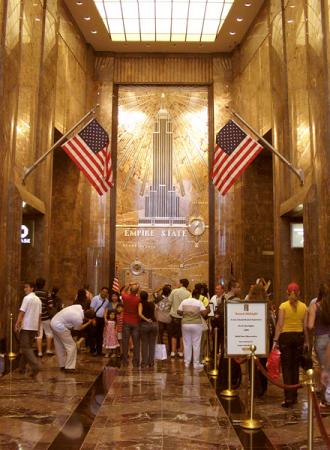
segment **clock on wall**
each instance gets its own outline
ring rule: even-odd
[[[199,217],[193,217],[189,219],[188,230],[192,235],[196,237],[200,237],[205,231],[206,226],[204,221],[203,218]]]
[[[131,274],[136,276],[141,275],[144,271],[144,267],[142,263],[136,259],[130,265],[130,270]]]

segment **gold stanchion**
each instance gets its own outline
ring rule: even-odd
[[[10,352],[8,353],[8,357],[10,361],[14,360],[16,357],[17,356],[16,353],[13,352],[13,315],[14,314],[10,313]]]
[[[230,356],[228,359],[228,388],[222,391],[221,391],[220,395],[225,397],[232,398],[238,396],[238,394],[236,390],[232,389],[232,359]]]
[[[208,327],[207,332],[207,339],[206,354],[202,362],[205,364],[209,363],[212,359],[210,356],[210,346],[209,331],[209,326],[208,319],[206,322]]]
[[[312,398],[314,390],[313,377],[314,372],[313,369],[309,369],[306,373],[307,377],[306,386],[307,384],[308,396],[308,437],[307,435],[308,450],[313,450],[313,400]]]
[[[212,377],[217,377],[219,372],[217,366],[217,357],[218,339],[218,328],[215,328],[214,331],[215,334],[214,339],[214,368],[207,373]]]
[[[251,370],[250,377],[250,381],[251,385],[250,390],[250,418],[246,419],[241,422],[241,427],[247,429],[251,430],[260,429],[262,426],[262,422],[256,419],[254,419],[254,395],[255,373],[255,354],[256,346],[251,344],[250,349]]]

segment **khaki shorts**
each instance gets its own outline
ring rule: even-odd
[[[50,324],[50,318],[49,320],[41,321],[40,331],[38,337],[38,338],[42,339],[43,335],[44,332],[47,338],[51,338],[53,337],[53,333]]]

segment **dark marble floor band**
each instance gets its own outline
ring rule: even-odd
[[[98,376],[79,404],[67,421],[58,435],[47,449],[50,450],[57,450],[61,449],[70,450],[75,450],[80,448],[95,419],[111,385],[117,373],[116,367],[106,366]],[[42,444],[38,444],[35,448],[35,450],[43,450]]]
[[[215,382],[214,385],[220,402],[231,421],[244,449],[244,450],[265,449],[274,449],[276,448],[267,437],[262,429],[258,430],[248,431],[250,430],[245,430],[239,425],[242,419],[248,418],[247,411],[239,397],[228,399],[221,397],[220,393],[223,387],[217,386]]]

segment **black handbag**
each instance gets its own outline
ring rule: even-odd
[[[302,369],[306,371],[313,368],[313,363],[311,355],[311,353],[308,349],[307,347],[304,347],[302,354],[300,358],[300,365],[302,368]]]

